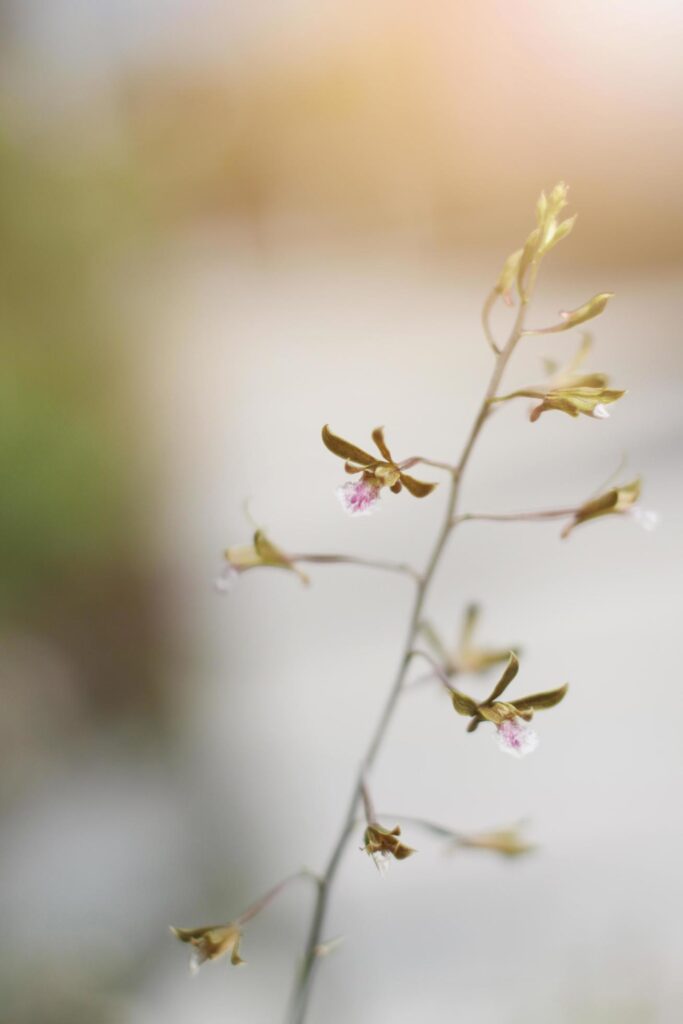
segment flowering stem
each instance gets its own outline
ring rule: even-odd
[[[420,649],[416,649],[411,652],[412,656],[418,656],[423,658],[430,664],[432,671],[429,678],[436,676],[438,679],[449,692],[453,692],[453,688],[447,674],[437,660],[432,657],[429,653]]]
[[[434,671],[430,671],[409,682],[405,684],[405,688],[415,689],[428,683],[436,681],[438,677]]]
[[[455,517],[455,523],[461,523],[467,521],[516,522],[532,522],[565,518],[575,515],[578,510],[575,506],[562,509],[521,512],[517,513],[484,514],[468,513]]]
[[[313,872],[305,868],[288,876],[275,886],[269,890],[235,919],[233,923],[238,926],[245,924],[267,906],[287,887],[293,882],[302,878],[306,878],[319,884],[319,878]]]
[[[451,474],[456,473],[456,467],[452,464],[439,461],[420,456],[413,456],[399,463],[398,467],[402,470],[410,469],[416,465],[420,464],[443,470]]]
[[[356,778],[347,810],[339,833],[318,888],[318,892],[305,950],[303,963],[288,1014],[288,1024],[302,1024],[305,1020],[318,959],[316,952],[320,945],[331,890],[348,839],[355,825],[358,807],[362,799],[365,774],[372,766],[381,747],[403,688],[407,670],[413,655],[413,648],[418,633],[424,607],[431,583],[452,532],[459,522],[455,515],[461,482],[477,439],[491,412],[491,400],[496,394],[508,362],[522,334],[528,297],[519,304],[514,324],[504,348],[498,352],[494,368],[483,398],[457,463],[451,470],[451,480],[444,519],[436,538],[426,568],[419,581],[408,625],[403,651],[394,681]]]
[[[376,822],[377,819],[373,803],[366,780],[363,778],[361,785],[361,793],[366,823],[370,825]]]
[[[465,838],[465,833],[456,831],[424,818],[400,814],[392,814],[383,812],[381,816],[384,819],[393,821],[397,820],[411,824],[430,832],[442,838],[459,841]]]
[[[288,556],[289,560],[294,563],[355,565],[364,567],[373,568],[409,575],[418,584],[421,580],[421,576],[413,567],[407,564],[382,560],[368,559],[352,556],[336,554],[294,554]]]

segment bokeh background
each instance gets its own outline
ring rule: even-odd
[[[539,190],[565,178],[580,221],[544,269],[533,321],[543,324],[602,289],[618,293],[597,327],[593,364],[630,392],[606,423],[548,414],[532,427],[520,402],[489,425],[471,467],[462,507],[482,512],[572,504],[590,495],[626,456],[621,479],[644,473],[646,505],[662,517],[653,535],[624,520],[595,522],[561,544],[556,525],[468,524],[457,534],[434,587],[429,617],[450,638],[468,601],[483,603],[482,640],[524,645],[520,693],[571,680],[570,699],[538,723],[542,747],[523,763],[504,758],[483,729],[470,738],[439,692],[423,687],[404,699],[372,781],[378,807],[473,830],[524,820],[539,850],[520,862],[468,851],[450,855],[424,835],[408,835],[421,852],[381,880],[351,842],[333,899],[328,936],[345,939],[320,972],[310,1024],[456,1020],[474,1024],[672,1024],[683,1017],[680,626],[682,379],[683,8],[670,0],[535,0],[308,2],[304,0],[4,0],[0,4],[0,213],[2,281],[0,320],[0,650],[3,692],[0,725],[0,1019],[15,1024],[277,1023],[304,940],[313,893],[296,885],[248,928],[240,973],[220,962],[189,979],[185,953],[166,928],[228,919],[289,871],[325,862],[363,749],[395,669],[412,592],[406,579],[350,568],[317,568],[310,590],[284,572],[249,573],[227,597],[213,590],[223,547],[250,539],[250,515],[287,548],[423,561],[442,511],[443,493],[423,503],[388,495],[375,518],[347,520],[333,497],[342,467],[320,445],[322,422],[361,443],[383,422],[396,454],[455,458],[492,362],[479,327],[480,306],[506,255],[526,237]],[[564,335],[526,342],[508,376],[518,386],[538,378],[541,356],[569,357],[578,339]]]

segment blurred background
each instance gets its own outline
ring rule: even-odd
[[[538,851],[514,863],[475,850],[449,854],[423,834],[405,834],[420,853],[381,880],[351,841],[332,902],[328,936],[345,940],[319,971],[310,1024],[456,1020],[474,1024],[672,1024],[683,1017],[681,898],[681,691],[679,683],[683,346],[680,339],[683,212],[683,8],[670,0],[509,2],[237,0],[0,0],[0,370],[0,663],[0,1020],[17,1024],[278,1023],[302,949],[313,895],[302,881],[248,927],[239,973],[219,961],[190,980],[186,953],[166,928],[228,920],[288,872],[326,860],[360,759],[396,667],[412,594],[407,579],[346,567],[313,569],[310,590],[286,572],[252,572],[227,596],[213,590],[224,547],[251,539],[250,513],[282,547],[423,562],[442,513],[445,487],[424,503],[388,494],[374,518],[347,520],[333,496],[343,468],[319,443],[322,423],[362,445],[381,422],[396,455],[455,459],[492,365],[478,322],[481,304],[508,253],[525,240],[539,191],[565,179],[579,223],[544,268],[532,320],[540,326],[604,289],[618,295],[598,324],[591,365],[630,391],[606,422],[548,414],[532,427],[523,401],[509,405],[488,427],[468,473],[462,509],[481,512],[576,504],[591,495],[628,454],[621,480],[644,473],[644,504],[662,516],[653,535],[624,519],[591,523],[561,544],[557,525],[466,524],[455,537],[431,594],[430,618],[449,641],[469,600],[482,602],[481,640],[524,647],[518,695],[571,680],[570,699],[539,722],[540,751],[521,763],[502,756],[486,729],[468,737],[441,693],[426,686],[405,697],[372,780],[377,807],[474,831],[522,820]],[[568,334],[526,342],[508,373],[511,387],[537,380],[542,356],[569,358],[579,339]],[[490,678],[468,684],[484,696]]]

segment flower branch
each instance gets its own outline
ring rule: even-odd
[[[561,519],[576,515],[578,507],[569,507],[560,509],[504,513],[465,513],[456,517],[456,522],[461,523],[471,521],[504,522],[534,522]]]
[[[448,827],[424,818],[402,814],[386,814],[385,817],[406,822],[431,834],[457,848],[483,850],[496,853],[508,858],[513,858],[534,851],[535,845],[523,839],[519,824],[477,833],[468,833]]]
[[[354,824],[358,803],[361,798],[364,774],[372,765],[381,747],[401,693],[430,584],[435,574],[455,525],[454,521],[460,485],[475,444],[490,414],[491,400],[496,394],[508,363],[522,334],[528,297],[526,301],[520,303],[507,343],[498,356],[488,384],[452,476],[442,525],[438,533],[416,594],[409,620],[404,648],[396,675],[354,785],[346,814],[323,876],[305,949],[303,967],[296,986],[288,1018],[289,1024],[304,1024],[317,963],[315,950],[320,942],[331,889],[348,839]],[[348,460],[356,457],[336,443],[336,439],[330,444],[323,431],[323,441],[334,453]],[[361,451],[361,460],[356,459],[351,468],[361,466],[369,457]]]
[[[243,926],[263,910],[282,892],[295,881],[305,878],[319,884],[319,880],[313,872],[305,868],[288,876],[268,891],[239,915],[227,924],[203,926],[189,929],[171,926],[170,931],[179,941],[189,944],[192,949],[190,964],[191,971],[195,973],[203,963],[220,958],[229,953],[233,966],[240,966],[245,962],[240,955],[240,948]]]
[[[338,488],[337,495],[346,511],[355,516],[376,511],[386,490],[396,495],[405,490],[416,499],[426,499],[438,485],[434,482],[420,481],[406,472],[419,464],[449,473],[443,518],[422,573],[405,564],[335,554],[287,554],[257,530],[252,545],[226,551],[226,572],[231,577],[256,566],[271,566],[295,572],[304,582],[309,582],[298,565],[311,564],[353,564],[407,574],[417,584],[393,681],[356,773],[349,800],[324,870],[319,877],[306,872],[291,876],[228,925],[195,930],[174,929],[179,940],[192,944],[200,962],[230,952],[233,963],[241,962],[238,951],[242,925],[266,906],[289,881],[306,873],[316,882],[316,896],[303,955],[287,1018],[289,1024],[304,1024],[321,953],[330,947],[322,939],[337,871],[349,840],[357,827],[360,809],[365,812],[363,847],[379,867],[390,858],[402,861],[415,851],[403,844],[399,826],[388,828],[378,823],[366,778],[382,750],[400,698],[408,687],[407,678],[413,658],[420,657],[430,665],[429,678],[436,677],[447,690],[455,713],[468,719],[467,732],[472,734],[482,724],[492,725],[503,751],[520,756],[534,749],[538,739],[528,723],[536,712],[556,707],[566,697],[567,685],[510,700],[501,698],[519,673],[518,655],[507,649],[478,647],[471,637],[477,620],[477,606],[468,606],[456,651],[448,651],[423,615],[432,583],[453,533],[465,521],[534,521],[569,519],[561,536],[567,536],[577,525],[607,515],[639,514],[640,481],[611,489],[579,505],[535,512],[476,514],[458,514],[459,490],[483,427],[498,406],[516,397],[531,397],[539,401],[530,419],[537,420],[543,411],[558,410],[576,418],[580,413],[593,418],[607,417],[606,404],[621,398],[624,392],[607,388],[607,377],[602,373],[576,374],[591,344],[587,337],[569,365],[560,370],[548,363],[550,380],[508,394],[498,394],[507,366],[521,339],[528,334],[552,334],[573,328],[601,314],[612,293],[601,293],[574,311],[561,315],[562,323],[537,330],[526,329],[525,323],[543,257],[574,229],[575,217],[559,219],[567,203],[567,187],[561,182],[547,195],[542,193],[536,207],[536,225],[522,247],[509,256],[481,314],[485,336],[496,357],[491,375],[456,463],[438,462],[418,455],[403,460],[394,460],[381,426],[372,431],[372,442],[378,453],[366,451],[323,427],[321,440],[331,453],[343,460],[345,472],[354,478]],[[527,850],[514,828],[469,836],[423,820],[406,818],[461,847],[494,850],[510,857]],[[452,676],[484,673],[493,666],[507,662],[488,696],[481,701],[453,685]],[[506,343],[498,346],[489,323],[493,306],[500,297],[508,307],[518,306]],[[421,635],[431,645],[441,660],[416,646]]]
[[[408,564],[376,559],[369,559],[361,557],[337,554],[295,554],[290,556],[292,562],[297,564],[301,563],[323,565],[349,565],[375,569],[407,575],[417,583],[421,582],[421,577],[418,571]]]

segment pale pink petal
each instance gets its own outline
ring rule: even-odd
[[[497,733],[500,749],[507,753],[518,758],[534,751],[538,745],[538,737],[536,733],[523,719],[515,717],[503,721],[497,728]]]
[[[357,481],[349,481],[336,489],[337,496],[345,510],[351,515],[368,515],[375,511],[378,506],[380,493],[380,486],[362,478]]]

